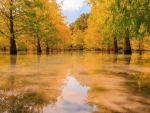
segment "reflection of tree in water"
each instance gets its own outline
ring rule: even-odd
[[[147,59],[144,59],[144,55],[146,54],[140,55],[136,53],[133,55],[132,56],[132,63],[135,65],[139,65],[140,67],[141,68],[137,68],[135,71],[134,73],[134,71],[128,75],[128,78],[131,80],[126,83],[126,84],[132,93],[137,94],[139,93],[146,97],[150,98],[150,73],[146,72],[143,72],[144,67],[142,67],[140,66],[149,65],[149,61],[148,63],[149,59],[148,61],[147,58],[150,59],[147,56],[147,54],[145,58]],[[124,59],[125,60],[125,64],[129,65],[130,63],[130,61],[131,57],[129,56]],[[132,69],[131,70],[132,72]]]
[[[114,54],[113,57],[113,61],[114,65],[113,63],[114,66],[113,66],[115,70],[117,67],[118,55],[119,54]]]
[[[14,91],[14,84],[15,80],[14,82],[15,78],[15,70],[17,57],[16,55],[10,55],[10,59],[11,69],[11,75],[10,80],[11,82],[10,89],[13,94]]]
[[[16,62],[17,56],[14,55],[10,56],[11,69],[10,78],[10,85],[8,80],[8,83],[4,83],[6,84],[1,91],[0,98],[0,107],[1,105],[0,111],[2,112],[15,113],[19,113],[23,112],[25,113],[40,112],[42,107],[38,106],[44,104],[46,102],[46,98],[45,100],[42,95],[38,95],[36,92],[32,92],[32,91],[28,93],[28,88],[22,89],[22,87],[18,86],[22,84],[17,83],[18,81],[16,77],[19,77],[15,74],[16,66]],[[38,99],[35,99],[36,98]]]
[[[40,68],[41,57],[41,53],[39,53],[38,52],[37,57],[38,68]]]
[[[124,73],[120,73],[120,74],[124,74],[127,78],[127,74],[128,76],[129,81],[127,82],[126,83],[126,84],[132,93],[136,94],[135,95],[140,93],[141,94],[147,98],[150,98],[150,73],[141,71],[143,67],[140,66],[143,66],[149,64],[149,62],[145,62],[149,60],[142,58],[144,57],[143,55],[145,54],[141,55],[140,55],[136,53],[133,55],[132,56],[132,63],[135,65],[140,65],[138,66],[142,67],[135,70],[132,70],[132,68],[129,68],[130,63],[132,66],[131,61],[131,55],[124,56],[124,65],[125,63]],[[129,75],[128,73],[129,71]],[[131,70],[128,70],[129,69]]]
[[[107,113],[126,112],[135,112],[137,113],[144,112],[146,113],[150,111],[149,104],[150,104],[150,100],[142,95],[142,92],[137,92],[136,90],[136,93],[132,94],[130,88],[126,86],[127,81],[128,81],[128,76],[126,79],[124,76],[126,72],[129,77],[130,75],[131,71],[133,74],[133,72],[134,71],[130,70],[131,56],[129,55],[122,57],[121,56],[121,61],[123,61],[123,65],[118,62],[117,64],[118,56],[114,54],[113,59],[113,69],[117,69],[120,71],[118,72],[117,72],[105,69],[100,67],[102,65],[99,63],[99,69],[97,68],[98,64],[94,64],[94,60],[96,59],[96,55],[94,59],[92,57],[87,60],[87,57],[84,58],[85,63],[87,67],[91,66],[91,68],[86,68],[85,69],[84,73],[80,73],[77,69],[73,76],[80,82],[80,85],[90,87],[90,88],[87,93],[86,99],[85,102],[91,106],[91,112],[94,113]],[[103,59],[104,62],[107,58],[106,56],[99,59]],[[136,89],[137,90],[138,88],[132,85],[131,87]],[[124,75],[122,76],[118,76],[119,74]],[[112,63],[109,61],[105,63]],[[80,69],[79,64],[77,67]],[[133,83],[132,79],[129,80]],[[98,63],[99,58],[96,62]],[[89,62],[88,61],[90,61],[91,60],[93,61]],[[97,67],[93,66],[97,65]],[[132,104],[135,103],[134,105]]]
[[[118,58],[118,54],[114,54],[113,57],[113,63],[117,63]]]
[[[54,79],[48,79],[48,77],[43,75],[41,77],[40,73],[31,75],[18,75],[17,72],[18,71],[16,66],[16,62],[17,56],[10,56],[10,62],[11,64],[10,73],[5,74],[0,80],[4,79],[5,80],[1,83],[0,84],[0,112],[15,113],[40,113],[42,112],[44,107],[49,104],[55,104],[53,103],[57,102],[57,98],[61,93],[61,89],[59,88],[63,85],[60,82],[61,77],[60,77],[56,75],[56,78]]]
[[[124,64],[126,65],[130,65],[131,57],[131,55],[125,55],[124,58]]]
[[[124,72],[123,73],[126,78],[128,75],[129,67],[131,59],[131,55],[124,55]]]

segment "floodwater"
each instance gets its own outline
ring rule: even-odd
[[[16,56],[11,56],[8,54],[0,53],[0,113],[150,113],[150,53],[144,53],[140,56],[138,53],[134,53],[130,56],[131,55],[124,55],[120,54],[116,55],[112,54],[97,52],[68,52],[66,53],[55,53],[47,55],[45,54],[38,55],[34,53],[20,53]]]

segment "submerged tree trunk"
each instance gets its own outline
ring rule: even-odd
[[[49,54],[49,48],[48,39],[46,37],[46,54]]]
[[[110,45],[108,45],[107,50],[108,53],[110,53],[111,49],[110,50]]]
[[[37,53],[41,53],[42,52],[40,43],[40,39],[38,37],[37,40]]]
[[[14,38],[11,37],[10,42],[10,54],[12,55],[16,55],[17,53],[16,43]]]
[[[124,42],[124,54],[132,54],[131,46],[130,43],[129,34],[129,30],[127,28],[126,35]]]
[[[139,45],[138,43],[139,47],[139,55],[142,55],[143,47],[143,39],[139,39]]]
[[[117,39],[115,35],[114,38],[114,53],[117,54],[118,52],[118,48]]]
[[[46,54],[49,54],[49,48],[50,47],[46,46]]]
[[[13,55],[13,54],[16,55],[17,54],[17,50],[16,45],[14,31],[14,26],[13,13],[12,15],[13,10],[12,12],[13,1],[11,0],[10,5],[11,6],[10,11],[10,19],[9,17],[10,25],[10,54]]]

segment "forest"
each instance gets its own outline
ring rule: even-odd
[[[37,51],[37,53],[45,52],[48,53],[52,51],[74,51],[78,50],[95,51],[111,51],[115,53],[121,52],[125,54],[132,54],[133,51],[139,51],[140,55],[144,51],[150,51],[150,42],[149,38],[150,30],[150,1],[148,0],[93,0],[86,0],[86,2],[91,8],[90,12],[86,14],[81,14],[79,18],[77,18],[75,22],[68,24],[70,23],[65,22],[65,18],[67,18],[62,12],[61,6],[56,3],[56,0],[0,0],[0,50],[8,51],[12,54],[17,54],[18,51]]]
[[[81,14],[73,23],[66,22],[67,16],[64,15],[62,6],[64,0],[59,5],[56,0],[0,0],[0,82],[0,113],[150,113],[150,39],[150,0],[85,0],[86,4],[90,7],[90,12]],[[84,0],[67,0],[75,2]]]

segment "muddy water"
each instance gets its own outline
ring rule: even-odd
[[[117,55],[104,53],[88,52],[73,52],[71,53],[55,53],[47,55],[45,54],[37,55],[33,53],[20,53],[16,56],[11,56],[7,54],[0,53],[0,113],[114,113],[118,112],[125,113],[150,113],[150,53],[144,53],[142,56],[137,53],[133,53],[130,57],[130,55],[123,55],[121,54]]]

